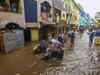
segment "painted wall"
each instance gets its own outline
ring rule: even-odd
[[[81,18],[80,13],[81,13],[80,10],[77,9],[76,13],[77,12],[76,16],[77,14],[77,18],[76,23],[79,27],[80,25],[80,16]]]
[[[39,39],[39,33],[38,29],[32,29],[31,33],[32,37],[32,42],[40,40]]]
[[[66,21],[66,12],[65,11],[61,11],[61,20]]]

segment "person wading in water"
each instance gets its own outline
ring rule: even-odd
[[[74,47],[75,39],[75,32],[73,31],[71,32],[70,41],[70,47],[73,48]]]

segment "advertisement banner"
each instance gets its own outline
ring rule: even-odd
[[[49,22],[49,19],[51,19],[52,12],[52,8],[51,5],[52,1],[44,0],[38,0],[38,21],[40,21],[45,24]]]

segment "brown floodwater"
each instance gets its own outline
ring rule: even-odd
[[[63,60],[58,60],[54,59],[46,61],[41,60],[42,54],[34,55],[32,55],[32,45],[26,45],[25,48],[17,50],[8,54],[5,54],[7,55],[1,53],[0,56],[0,75],[100,75],[100,50],[99,46],[95,46],[95,45],[91,48],[88,47],[88,35],[84,34],[82,38],[78,38],[75,43],[75,47],[72,49],[69,48],[67,43],[66,45],[65,43],[65,47],[64,56]]]

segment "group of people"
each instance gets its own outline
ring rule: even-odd
[[[38,44],[36,50],[33,51],[32,54],[36,54],[43,53],[43,55],[41,59],[45,60],[53,58],[62,59],[64,55],[64,50],[63,49],[65,41],[65,38],[63,32],[61,35],[60,33],[58,37],[54,37],[51,35],[49,36],[49,40],[47,43],[45,40],[41,40]]]

